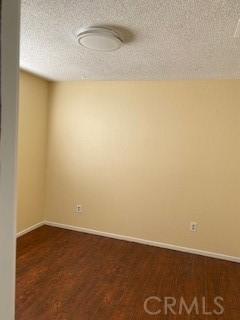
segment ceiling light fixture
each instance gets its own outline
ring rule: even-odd
[[[120,48],[123,42],[119,34],[111,29],[106,28],[102,27],[88,27],[90,28],[83,29],[77,36],[79,44],[89,49],[91,49],[101,51],[112,51],[116,50]]]

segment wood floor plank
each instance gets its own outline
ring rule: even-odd
[[[181,319],[199,320],[211,319],[240,320],[240,264],[133,243],[46,226],[43,226],[19,238],[17,242],[17,272],[16,295],[16,320],[120,320]],[[151,296],[155,296],[164,300],[164,297],[175,297],[177,302],[175,309],[178,314],[179,302],[182,296],[189,306],[195,296],[200,303],[205,296],[208,312],[216,307],[213,302],[216,296],[223,296],[224,315],[208,315],[184,312],[176,315],[169,312],[164,315],[164,304],[156,300],[152,300],[148,306],[152,311],[161,309],[161,314],[155,316],[147,314],[144,310],[144,300]]]

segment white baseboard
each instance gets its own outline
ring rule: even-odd
[[[40,222],[23,230],[17,233],[16,236],[17,238],[25,234],[29,233],[29,232],[34,230],[44,225],[46,223],[43,221],[41,222]]]
[[[240,257],[229,256],[224,254],[206,251],[192,248],[184,247],[176,245],[165,243],[148,240],[122,235],[105,232],[92,229],[79,227],[65,224],[58,223],[50,221],[45,221],[44,224],[50,226],[66,229],[85,233],[101,236],[107,237],[115,239],[128,241],[137,243],[147,245],[163,248],[173,250],[187,253],[200,255],[223,260],[240,263]]]

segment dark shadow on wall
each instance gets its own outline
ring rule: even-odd
[[[0,140],[1,138],[1,106],[2,102],[1,99],[1,10],[2,4],[1,0],[0,1]]]

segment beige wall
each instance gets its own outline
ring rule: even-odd
[[[51,221],[84,227],[205,250],[240,256],[239,242],[240,208],[240,81],[180,81],[178,82],[73,82],[51,84],[49,106],[50,110],[49,119],[48,162],[46,189],[46,205],[45,218]],[[84,206],[84,214],[77,216],[73,214],[74,207],[78,202]],[[29,210],[33,212],[39,202],[38,196],[34,199],[28,196],[30,200]],[[199,229],[196,234],[189,231],[190,220],[199,223]],[[34,164],[38,158],[34,152]],[[41,143],[46,138],[41,136]],[[44,152],[41,147],[41,157]]]
[[[48,82],[42,79],[21,71],[20,76],[20,95],[19,116],[18,163],[18,204],[17,227],[17,231],[21,231],[39,222],[43,221],[44,215],[45,184],[46,160],[47,130],[47,116]]]

